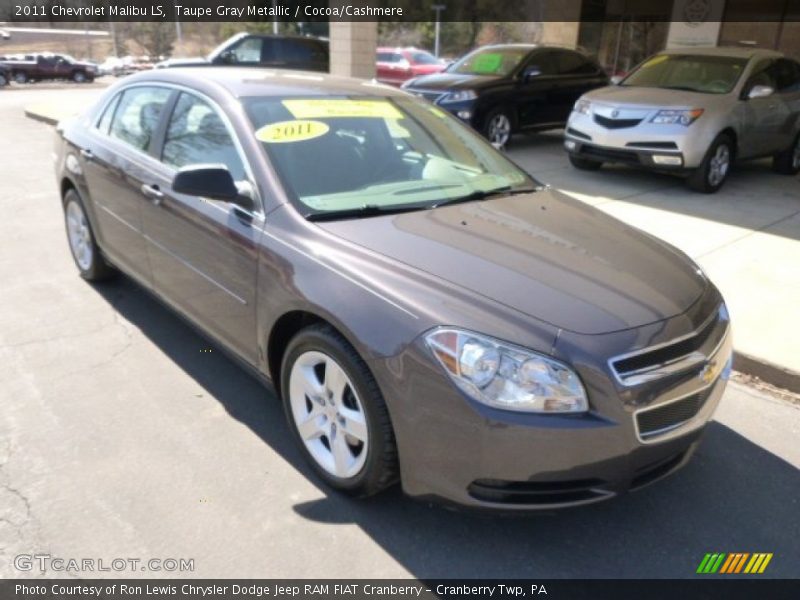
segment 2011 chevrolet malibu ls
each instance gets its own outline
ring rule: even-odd
[[[373,83],[314,74],[210,67],[163,70],[132,76],[112,87],[80,117],[59,127],[57,169],[69,244],[81,276],[94,281],[120,270],[144,286],[275,387],[283,401],[292,433],[319,477],[333,487],[356,495],[370,495],[400,479],[406,493],[481,508],[523,510],[591,503],[649,483],[682,467],[693,451],[724,390],[731,354],[728,313],[719,292],[687,256],[658,240],[537,183],[458,119],[405,93]]]

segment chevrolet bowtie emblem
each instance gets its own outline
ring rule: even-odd
[[[703,369],[700,374],[700,378],[704,383],[709,384],[714,380],[721,371],[721,367],[717,360],[712,360],[707,363]]]

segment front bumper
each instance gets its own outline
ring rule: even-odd
[[[636,126],[619,128],[607,128],[595,122],[593,116],[572,111],[565,132],[565,150],[575,156],[602,161],[640,166],[652,169],[677,171],[694,169],[700,166],[712,141],[714,136],[703,128],[699,122],[690,126],[653,124],[644,120]]]
[[[725,321],[721,339],[708,341],[715,344],[714,352],[703,365],[640,385],[628,386],[615,379],[606,361],[597,361],[597,348],[620,349],[634,337],[650,346],[657,337],[656,328],[644,327],[641,331],[595,336],[588,347],[580,335],[565,335],[563,351],[576,357],[571,361],[582,378],[589,395],[591,411],[583,415],[537,415],[497,410],[478,403],[459,392],[419,343],[374,369],[390,408],[397,439],[404,491],[411,496],[442,500],[467,507],[505,511],[545,510],[598,502],[647,485],[679,469],[691,457],[726,388],[727,370],[717,369],[709,382],[701,379],[711,361],[729,363],[733,345]],[[701,399],[695,413],[677,427],[645,440],[640,435],[637,414],[695,395]],[[669,326],[659,323],[658,328],[673,335],[678,323]],[[584,354],[574,349],[580,345],[586,349]],[[687,323],[685,315],[674,319]]]

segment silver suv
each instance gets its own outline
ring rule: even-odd
[[[800,64],[775,51],[745,48],[697,48],[689,50],[667,51],[651,57],[616,85],[598,89],[584,95],[576,102],[567,125],[564,143],[572,164],[579,169],[596,170],[605,162],[624,163],[659,170],[675,171],[686,175],[689,186],[698,192],[713,193],[723,185],[733,160],[772,156],[774,169],[779,173],[797,174],[800,165]]]

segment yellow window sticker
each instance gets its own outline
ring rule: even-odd
[[[662,54],[654,57],[643,65],[643,67],[651,67],[666,61],[671,57],[667,54]]]
[[[435,106],[432,106],[428,108],[434,115],[438,117],[443,119],[447,117],[446,116],[445,112],[441,109]]]
[[[402,119],[403,115],[394,105],[384,100],[321,99],[295,99],[282,101],[283,104],[296,119],[333,118],[338,117],[369,118]]]
[[[329,127],[325,122],[310,120],[293,120],[279,122],[267,125],[257,130],[255,135],[258,140],[267,143],[287,143],[303,141],[313,139],[324,135],[329,131]]]

